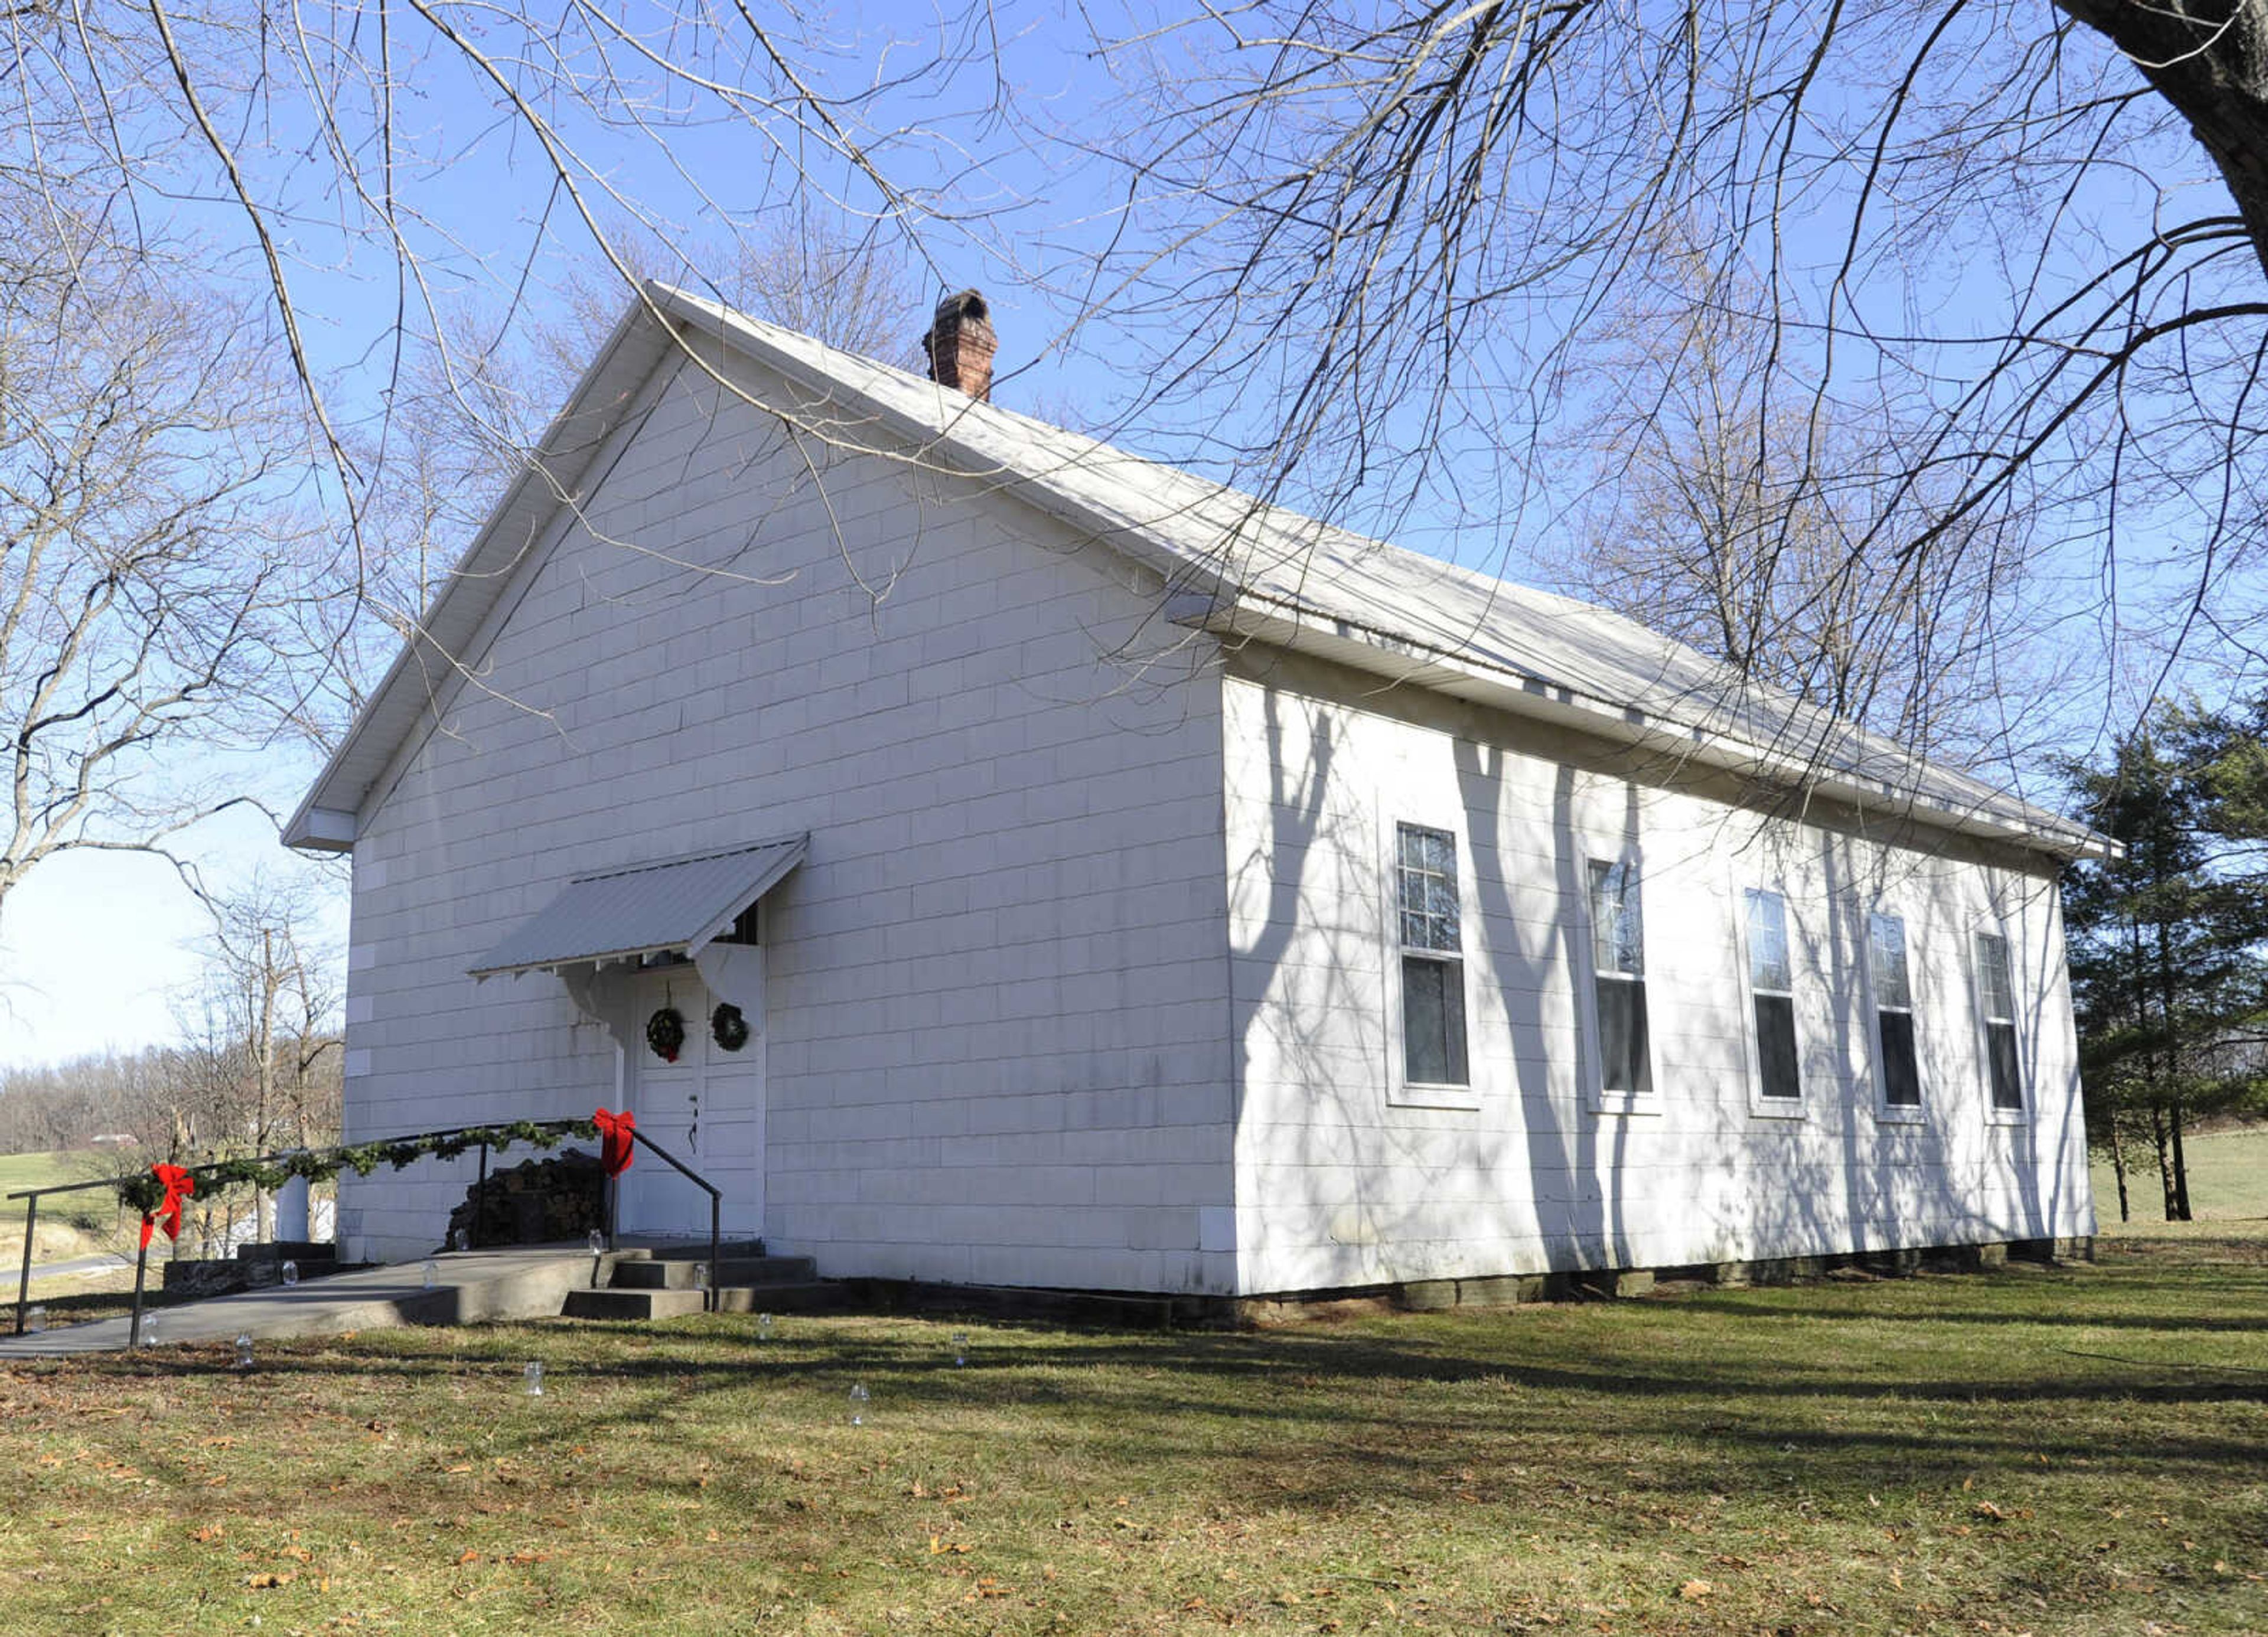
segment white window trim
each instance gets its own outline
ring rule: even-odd
[[[2036,1075],[2028,1059],[2029,1044],[2024,1024],[2021,1001],[2017,997],[2020,943],[2000,918],[1991,916],[1977,919],[1970,926],[1965,960],[1969,974],[1977,1055],[1979,1094],[1988,1124],[2017,1127],[2033,1123]],[[1977,937],[1981,932],[2000,936],[2008,952],[2010,999],[2015,1014],[2010,1020],[2015,1026],[2019,1087],[2021,1106],[2012,1109],[1995,1105],[1992,1097],[1991,1049],[1983,973],[1977,959]]]
[[[1579,837],[1574,917],[1575,939],[1573,980],[1583,1055],[1581,1068],[1583,1105],[1587,1112],[1602,1116],[1660,1115],[1663,1105],[1662,1082],[1655,1049],[1660,1034],[1655,973],[1650,954],[1648,929],[1653,919],[1646,910],[1651,877],[1641,848],[1627,844],[1596,847]],[[1603,1048],[1596,997],[1595,931],[1592,910],[1590,877],[1593,863],[1635,865],[1640,879],[1641,958],[1646,966],[1649,1091],[1608,1091],[1603,1086]]]
[[[1794,1099],[1771,1098],[1764,1095],[1760,1046],[1756,1038],[1753,965],[1749,945],[1748,894],[1752,892],[1770,893],[1781,899],[1788,936],[1791,985],[1797,983],[1798,924],[1794,903],[1783,885],[1741,879],[1734,884],[1733,899],[1736,951],[1743,1009],[1740,1035],[1746,1063],[1749,1112],[1753,1117],[1793,1121],[1809,1119],[1813,1090],[1805,1071],[1804,1026],[1799,991],[1792,987],[1788,994],[1793,1007],[1798,1095]]]
[[[1384,1102],[1391,1107],[1477,1111],[1484,1104],[1484,1056],[1480,1048],[1474,940],[1480,927],[1472,849],[1462,806],[1452,810],[1381,791],[1378,805],[1377,878],[1382,883],[1380,923],[1386,1049],[1382,1079]],[[1460,928],[1458,958],[1462,981],[1468,1082],[1461,1085],[1410,1082],[1407,1079],[1400,921],[1399,826],[1405,825],[1447,833],[1455,841]]]
[[[1900,901],[1887,899],[1860,901],[1857,926],[1862,996],[1864,1002],[1868,1078],[1873,1087],[1872,1108],[1877,1123],[1907,1126],[1927,1125],[1934,1099],[1926,1065],[1924,997],[1919,976],[1914,919]],[[1876,1003],[1872,958],[1871,918],[1877,914],[1898,918],[1904,930],[1909,1015],[1915,1019],[1915,1073],[1920,1100],[1916,1105],[1889,1103],[1886,1058],[1880,1028],[1881,1007]]]

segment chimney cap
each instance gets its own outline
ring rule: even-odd
[[[934,316],[940,321],[951,319],[981,322],[989,321],[989,307],[981,292],[973,287],[943,297],[937,305]]]

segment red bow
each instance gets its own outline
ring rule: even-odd
[[[602,1137],[602,1164],[608,1178],[617,1177],[631,1164],[633,1156],[634,1114],[627,1109],[617,1114],[600,1107],[594,1112],[593,1121]]]
[[[154,1164],[151,1171],[164,1189],[164,1198],[155,1212],[144,1213],[141,1228],[140,1244],[145,1250],[151,1241],[153,1226],[163,1225],[169,1239],[178,1240],[183,1200],[195,1193],[195,1179],[188,1170],[165,1162]]]

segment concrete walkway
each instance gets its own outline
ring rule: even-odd
[[[436,1255],[438,1285],[423,1288],[422,1261],[334,1274],[289,1288],[278,1286],[154,1309],[158,1346],[229,1341],[241,1333],[261,1339],[327,1334],[416,1324],[445,1325],[558,1317],[568,1290],[591,1284],[593,1258],[587,1247],[579,1244],[516,1247]],[[129,1344],[129,1318],[122,1317],[14,1337],[12,1311],[0,1307],[7,1317],[0,1338],[0,1359],[123,1350]],[[601,1282],[611,1269],[601,1263]]]

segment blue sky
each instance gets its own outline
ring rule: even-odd
[[[1171,340],[1172,308],[1081,332],[1071,348],[1057,347],[1083,301],[1116,302],[1110,287],[1082,282],[1079,260],[1116,230],[1119,179],[1079,148],[1116,114],[1111,70],[1091,52],[1090,16],[1134,29],[1156,20],[1145,8],[991,10],[964,18],[896,3],[813,17],[824,48],[804,61],[818,82],[846,93],[876,84],[865,150],[929,203],[950,195],[955,213],[925,217],[920,240],[940,290],[974,283],[987,290],[1003,340],[1001,399],[1019,407],[1075,406],[1090,422],[1108,425],[1141,387],[1143,347]],[[163,863],[99,854],[49,863],[9,899],[0,932],[0,1066],[146,1045],[174,1035],[169,997],[194,980],[200,912]],[[495,87],[445,52],[412,53],[404,34],[391,114],[406,158],[394,180],[418,212],[412,235],[431,295],[446,306],[495,315],[517,300],[539,316],[555,306],[562,281],[589,261],[588,241],[528,134],[497,118]],[[266,111],[266,149],[252,156],[254,187],[272,202],[308,343],[342,420],[367,425],[382,411],[396,303],[422,299],[352,205],[340,202],[312,126],[287,103]],[[850,161],[772,126],[690,119],[672,123],[666,148],[571,115],[558,131],[582,155],[592,209],[615,218],[608,185],[697,240],[724,238],[718,209],[746,220],[796,207],[809,178],[857,212],[881,202]],[[1513,516],[1490,508],[1512,459],[1492,439],[1519,429],[1528,381],[1478,358],[1458,464],[1479,497],[1463,503],[1437,491],[1395,531],[1402,542],[1523,576],[1532,533],[1550,505]],[[1266,398],[1267,378],[1215,383],[1130,433],[1138,445],[1167,457],[1204,455],[1242,389]],[[237,216],[210,176],[188,171],[144,203],[236,248],[223,263],[239,280],[258,277]],[[189,848],[218,883],[289,865],[259,823],[233,815],[197,835]],[[2073,611],[2074,648],[2093,641],[2084,612],[2096,594],[2086,558],[2060,560],[2032,594]],[[260,760],[256,793],[287,811],[316,769],[312,752],[285,748]],[[1993,275],[1984,262],[1942,272],[1926,301],[1958,308],[1964,280]],[[1166,40],[1161,55],[1209,49],[1202,32]],[[1000,86],[1014,99],[1014,122],[991,115]],[[924,64],[958,55],[964,63],[952,75],[924,72]],[[905,315],[909,344],[927,319],[918,307]],[[2115,220],[2125,207],[2113,195],[2092,202]],[[342,949],[342,914],[327,929]]]

